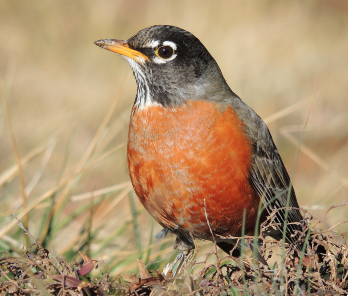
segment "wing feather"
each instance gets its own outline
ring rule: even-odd
[[[245,131],[253,147],[253,153],[251,171],[249,178],[251,184],[262,200],[268,214],[270,214],[274,209],[278,210],[275,215],[275,222],[279,223],[278,230],[278,239],[280,234],[283,234],[283,226],[285,221],[288,193],[290,189],[289,204],[290,209],[288,210],[287,225],[285,237],[288,243],[295,242],[297,238],[296,233],[303,229],[299,223],[303,220],[297,201],[294,189],[290,184],[290,179],[282,160],[278,152],[268,128],[264,122],[253,110],[237,97],[228,103],[231,104],[245,125]]]
[[[278,228],[279,232],[283,235],[283,225],[285,222],[287,201],[289,192],[290,189],[289,204],[289,208],[298,208],[295,192],[293,188],[290,184],[290,179],[288,174],[271,136],[266,124],[263,121],[259,123],[261,128],[258,131],[258,137],[256,138],[250,137],[254,148],[250,180],[253,187],[262,199],[267,211],[269,215],[274,209],[278,210],[275,217],[276,222],[280,224]],[[303,218],[299,210],[297,209],[289,209],[288,212],[286,233],[285,235],[287,242],[294,242],[297,238],[296,233],[301,230],[301,225],[293,223],[301,222]]]

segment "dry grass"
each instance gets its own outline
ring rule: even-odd
[[[266,238],[261,235],[257,237],[259,256],[255,248],[253,257],[244,254],[239,258],[228,256],[220,257],[217,252],[205,254],[206,258],[203,262],[197,261],[198,249],[193,257],[185,264],[183,269],[173,278],[171,272],[164,274],[157,270],[149,269],[137,259],[138,274],[123,273],[115,278],[110,277],[110,270],[104,261],[99,258],[93,260],[83,253],[79,251],[84,263],[70,262],[51,250],[45,248],[27,232],[22,223],[18,223],[27,236],[36,242],[18,257],[13,257],[3,253],[0,259],[0,270],[5,280],[0,285],[0,294],[23,295],[116,295],[292,295],[346,295],[348,291],[348,246],[346,240],[348,234],[338,235],[331,229],[323,232],[315,227],[319,222],[311,223],[313,218],[305,210],[304,215],[305,219],[302,223],[304,230],[293,245],[285,245],[280,242]],[[274,225],[275,211],[261,226],[262,231]],[[318,255],[317,245],[307,244],[309,240],[324,247],[326,252],[325,256]],[[241,237],[242,245],[255,242],[256,237]],[[306,246],[300,254],[295,250],[298,242],[305,242]],[[204,266],[207,262],[209,257],[215,257],[215,263]],[[87,276],[94,269],[98,270],[97,276]],[[338,206],[329,208],[328,213]],[[337,239],[342,242],[336,244]]]
[[[12,212],[24,223],[27,216],[29,232],[54,254],[61,254],[69,263],[79,258],[74,249],[81,250],[91,258],[101,258],[109,268],[111,277],[137,269],[136,258],[146,263],[160,261],[149,269],[160,269],[176,255],[171,248],[174,240],[154,241],[153,236],[161,229],[144,210],[132,193],[127,173],[125,148],[130,110],[135,94],[135,83],[127,63],[117,56],[96,47],[92,42],[104,38],[127,38],[142,28],[155,24],[171,24],[189,30],[199,38],[216,59],[232,89],[267,121],[289,173],[292,169],[304,121],[308,114],[310,98],[315,94],[304,139],[293,176],[293,180],[300,206],[306,208],[316,217],[320,217],[333,204],[340,204],[348,194],[348,136],[347,121],[348,33],[347,2],[343,0],[321,1],[218,1],[115,1],[89,2],[78,0],[73,2],[63,1],[28,2],[2,1],[0,7],[0,75],[6,95],[2,92],[0,97],[7,98],[13,133],[9,128],[3,98],[0,107],[0,250],[12,256],[22,256],[23,245],[29,248],[29,243],[13,217]],[[347,210],[342,207],[328,214],[318,227],[325,230],[345,220]],[[200,248],[197,260],[203,261],[206,253],[215,250],[212,243],[199,242]],[[347,226],[343,223],[335,228],[338,234],[346,232]],[[216,259],[211,255],[205,265],[216,264]],[[19,158],[23,172],[22,178],[17,162]]]

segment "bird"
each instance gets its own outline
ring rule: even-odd
[[[137,85],[137,92],[130,117],[127,151],[127,157],[130,179],[136,194],[147,212],[164,228],[156,237],[165,237],[169,232],[176,236],[175,247],[186,254],[195,248],[195,239],[212,241],[227,254],[237,257],[241,256],[241,242],[234,237],[241,237],[243,229],[245,235],[253,235],[259,226],[256,222],[263,223],[275,209],[274,217],[276,226],[267,230],[268,235],[278,240],[284,237],[287,243],[295,243],[299,237],[303,219],[290,178],[267,126],[257,113],[244,102],[228,85],[217,63],[200,40],[188,31],[174,26],[164,25],[156,25],[141,30],[127,40],[107,39],[95,41],[97,46],[119,54],[127,60],[133,71]],[[296,249],[302,250],[301,242]]]

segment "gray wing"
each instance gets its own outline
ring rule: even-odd
[[[277,228],[283,236],[283,225],[285,221],[286,209],[281,209],[287,207],[287,201],[290,189],[289,204],[289,208],[299,208],[293,186],[290,187],[290,179],[280,156],[266,127],[267,131],[263,131],[269,137],[270,147],[264,146],[258,141],[253,142],[254,152],[252,164],[252,169],[250,179],[251,184],[257,192],[259,196],[263,198],[263,203],[269,215],[274,209],[279,209],[275,215],[275,222],[281,225]],[[300,224],[296,224],[296,222],[300,223],[303,219],[301,214],[298,209],[289,209],[287,218],[286,237],[287,242],[294,242],[297,238],[296,232],[303,230]]]
[[[253,155],[251,173],[249,177],[251,185],[262,199],[268,215],[275,209],[281,209],[276,212],[275,222],[281,224],[278,228],[278,232],[270,235],[279,238],[283,233],[283,225],[285,221],[286,210],[280,208],[285,208],[287,204],[288,193],[290,189],[289,208],[299,208],[296,198],[295,192],[292,186],[290,187],[290,179],[282,160],[277,150],[267,126],[261,118],[249,107],[239,99],[235,98],[232,105],[237,112],[241,119],[245,124],[246,132],[253,146]],[[302,230],[301,224],[297,224],[304,219],[298,209],[289,209],[288,213],[286,233],[286,240],[290,243],[297,240],[297,232]]]

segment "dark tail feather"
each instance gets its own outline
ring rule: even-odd
[[[237,246],[238,247],[235,247],[236,243],[224,242],[218,242],[217,245],[220,248],[225,252],[228,254],[233,256],[234,257],[240,257],[241,255],[241,246],[240,241]],[[257,251],[258,259],[261,263],[267,266],[268,266],[268,264],[262,255]],[[250,246],[253,251],[253,248],[252,243]],[[231,253],[232,250],[232,255]]]
[[[233,256],[234,257],[239,257],[241,256],[241,252],[240,243],[234,250],[232,249],[235,247],[235,242],[234,244],[229,242],[218,242],[217,245],[218,247],[228,254]],[[233,253],[232,251],[232,254],[229,253],[233,250]]]
[[[319,263],[321,263],[323,262],[326,255],[326,250],[324,246],[319,244],[311,239],[309,241],[309,245],[314,249],[312,250],[316,250],[316,254],[317,254],[319,259]]]

